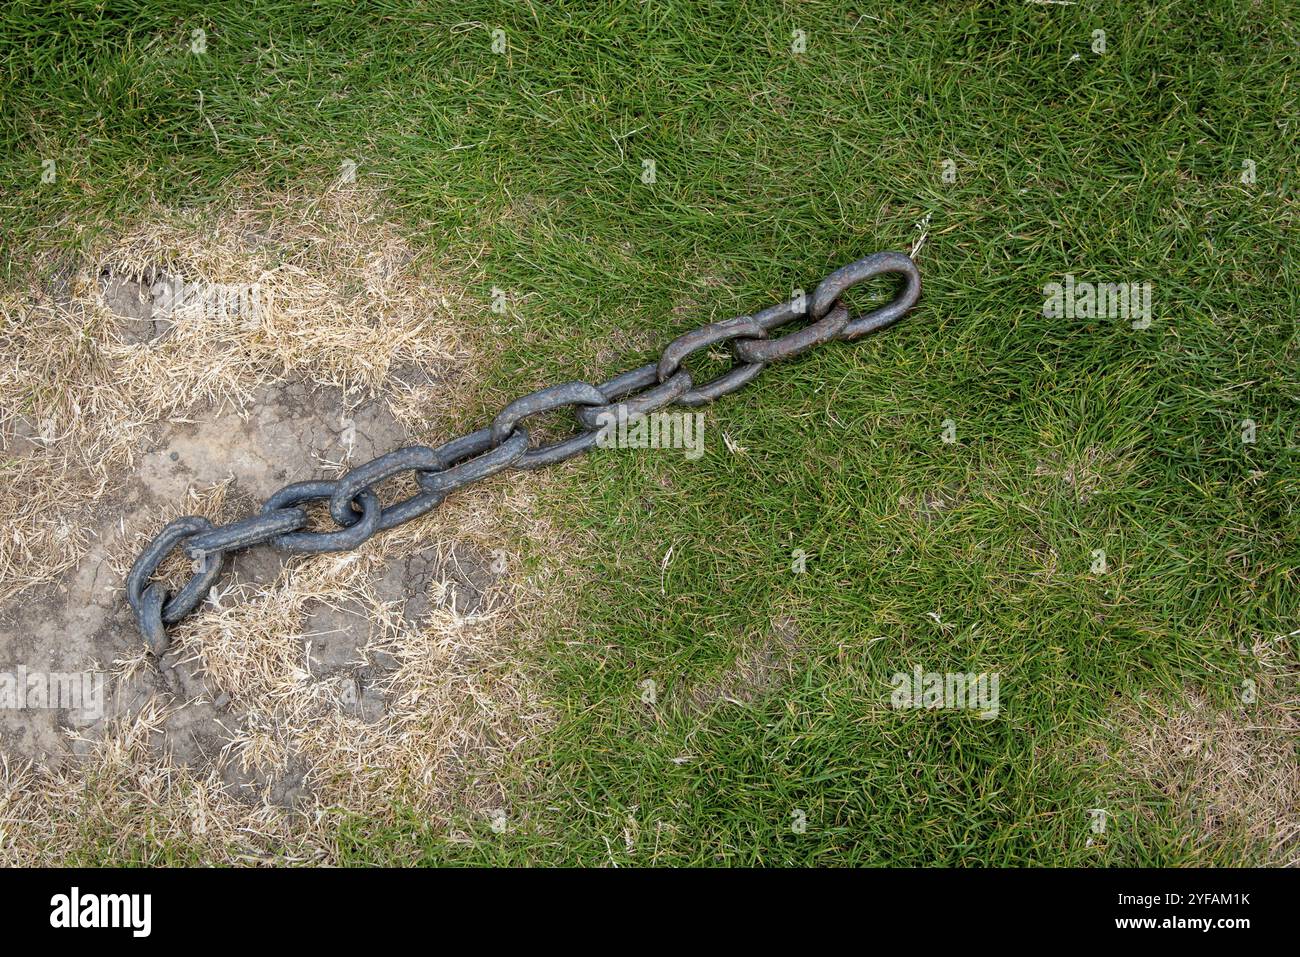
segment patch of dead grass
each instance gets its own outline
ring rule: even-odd
[[[299,376],[355,394],[377,395],[387,387],[392,369],[407,364],[455,377],[463,375],[475,353],[462,282],[421,256],[383,214],[382,198],[370,190],[240,195],[220,212],[186,212],[157,207],[142,223],[91,251],[59,291],[7,288],[0,297],[0,483],[9,491],[0,504],[0,601],[66,570],[86,551],[83,517],[124,470],[129,470],[155,425],[213,403],[246,409],[256,388],[265,382]],[[256,308],[232,308],[203,294],[175,299],[153,319],[116,315],[104,294],[104,276],[127,279],[142,288],[166,278],[200,290],[256,290]],[[410,387],[393,399],[395,413],[426,422],[452,389],[427,389],[413,396]]]
[[[1259,854],[1262,863],[1293,866],[1300,864],[1300,704],[1294,662],[1286,660],[1286,644],[1275,641],[1257,643],[1254,651],[1259,667],[1253,701],[1226,710],[1216,707],[1200,689],[1189,687],[1176,697],[1145,697],[1117,708],[1112,717],[1124,745],[1113,758],[1127,780],[1138,781],[1171,801],[1186,825],[1207,847],[1242,840]]]
[[[90,732],[68,732],[72,763],[43,765],[0,756],[0,862],[15,865],[138,859],[173,844],[209,863],[334,862],[339,857],[338,822],[343,816],[393,824],[400,809],[413,809],[435,828],[504,808],[508,781],[519,782],[518,755],[551,720],[526,661],[534,637],[569,614],[575,547],[538,515],[533,501],[548,476],[512,473],[455,495],[428,516],[377,537],[354,553],[293,558],[272,582],[220,582],[218,595],[172,631],[174,653],[210,689],[196,698],[160,690]],[[0,319],[9,333],[0,347],[0,471],[9,490],[0,519],[0,601],[58,580],[81,560],[100,502],[133,471],[160,424],[248,404],[259,386],[293,379],[383,398],[417,441],[458,413],[444,404],[473,373],[480,351],[461,282],[420,257],[383,216],[380,196],[360,191],[247,197],[224,212],[203,216],[159,208],[151,220],[95,251],[59,296],[10,289],[0,296]],[[510,555],[500,585],[471,615],[459,612],[447,580],[430,582],[430,612],[413,625],[374,585],[390,560],[431,545],[446,560],[465,542]],[[101,273],[145,281],[164,274],[213,285],[259,284],[264,293],[258,315],[173,309],[141,337],[139,320],[113,312],[101,294]],[[313,668],[307,608],[325,603],[359,606],[372,631],[354,669]],[[118,583],[145,537],[180,512],[228,519],[227,485],[196,489],[162,510],[148,503],[141,518],[106,547]],[[211,761],[185,763],[164,748],[177,714],[196,705],[214,710],[230,737]],[[157,669],[141,645],[113,662],[113,688],[121,691]],[[362,672],[383,698],[382,714],[363,715],[352,702]],[[293,768],[302,776],[302,798],[286,802],[273,783]],[[394,372],[409,366],[436,377],[395,382]]]
[[[675,696],[676,707],[685,714],[703,714],[722,704],[746,706],[774,692],[789,680],[799,648],[799,625],[792,616],[780,616],[773,621],[769,630],[761,634],[747,638],[732,663],[713,680],[687,686]]]
[[[571,610],[562,599],[572,570],[556,561],[523,569],[511,553],[501,587],[471,616],[459,613],[446,590],[433,583],[434,608],[417,628],[403,622],[397,605],[377,594],[372,585],[388,560],[431,544],[445,554],[466,541],[497,550],[507,541],[561,542],[562,535],[535,515],[532,499],[539,476],[529,472],[451,498],[439,511],[372,541],[355,553],[312,557],[286,565],[279,579],[265,585],[244,584],[177,627],[172,640],[179,657],[198,664],[211,696],[227,698],[231,739],[214,763],[188,766],[159,751],[171,715],[192,704],[167,695],[152,696],[143,707],[74,742],[82,760],[59,769],[5,762],[0,772],[0,863],[25,866],[62,863],[78,852],[109,862],[172,844],[210,863],[332,863],[338,860],[339,820],[355,816],[377,825],[397,824],[399,811],[412,812],[455,839],[454,821],[481,818],[506,810],[513,788],[530,785],[517,769],[517,757],[548,728],[552,717],[526,664],[530,642]],[[313,670],[305,628],[308,603],[359,602],[375,630],[360,654],[372,666],[382,654],[390,664],[377,680],[387,705],[379,719],[363,717],[347,705],[352,672]],[[292,767],[303,769],[306,800],[287,806],[270,785]],[[154,664],[142,653],[115,662],[114,681],[120,685]]]

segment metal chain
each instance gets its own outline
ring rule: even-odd
[[[810,297],[801,296],[753,314],[708,324],[677,337],[662,350],[659,360],[619,375],[598,386],[579,381],[549,387],[510,402],[487,427],[434,448],[416,445],[389,452],[351,470],[335,481],[304,481],[285,486],[269,498],[257,515],[218,528],[200,516],[183,516],[166,525],[135,560],[126,581],[126,595],[150,650],[160,656],[169,644],[165,626],[177,622],[198,607],[220,576],[227,553],[267,542],[286,552],[318,553],[356,549],[376,533],[409,521],[436,508],[449,493],[507,469],[535,469],[572,458],[596,445],[602,415],[646,414],[671,406],[700,406],[735,391],[754,379],[768,364],[789,359],[833,340],[851,341],[896,322],[913,307],[920,295],[920,273],[908,255],[883,251],[841,267],[823,279]],[[890,272],[905,277],[905,285],[892,301],[850,321],[843,294],[854,285]],[[570,407],[583,430],[572,437],[534,448],[524,422],[529,416]],[[719,343],[729,343],[736,366],[704,385],[697,385],[683,364],[690,355]],[[149,579],[177,546],[195,560],[196,572],[174,595]],[[420,491],[394,504],[382,505],[374,487],[404,472],[412,472]],[[326,500],[336,530],[310,531],[303,503]],[[800,318],[810,324],[776,339],[768,334]]]

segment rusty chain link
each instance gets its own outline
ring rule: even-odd
[[[911,309],[920,296],[920,273],[908,255],[882,251],[839,268],[823,279],[810,297],[800,296],[748,316],[710,323],[677,337],[662,350],[659,360],[621,374],[598,386],[576,381],[545,388],[510,402],[487,427],[434,448],[417,445],[395,450],[356,467],[334,481],[304,481],[285,486],[267,500],[257,515],[218,528],[200,516],[183,516],[166,525],[135,560],[126,580],[126,595],[150,650],[160,656],[169,643],[165,628],[194,611],[217,582],[227,553],[266,542],[288,552],[317,553],[355,549],[375,534],[430,512],[451,492],[509,468],[534,469],[566,460],[591,449],[596,443],[602,414],[646,414],[673,405],[700,406],[737,390],[755,378],[768,364],[792,358],[833,340],[850,341],[893,324]],[[906,284],[892,301],[852,320],[842,297],[849,288],[882,274],[902,274]],[[530,416],[572,407],[583,432],[533,449],[524,421]],[[695,352],[728,342],[737,365],[714,380],[697,386],[683,363]],[[195,573],[174,595],[149,579],[177,546],[195,560]],[[381,505],[375,486],[404,472],[413,472],[419,491],[396,504]],[[325,501],[336,530],[307,531],[308,518],[303,503]],[[801,318],[809,321],[804,327],[774,339],[769,333]]]

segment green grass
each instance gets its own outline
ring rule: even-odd
[[[833,3],[586,4],[240,3],[6,4],[0,16],[3,260],[10,279],[160,200],[200,204],[250,180],[270,185],[331,177],[351,158],[361,180],[383,186],[418,241],[440,252],[487,244],[480,289],[505,288],[515,317],[486,383],[494,399],[572,377],[599,381],[652,356],[609,341],[663,343],[696,324],[767,306],[840,264],[879,249],[907,249],[929,216],[921,306],[890,332],[768,369],[757,384],[707,410],[707,456],[691,463],[677,453],[602,452],[571,466],[545,506],[592,544],[582,623],[536,655],[561,725],[529,761],[506,835],[472,821],[473,843],[453,846],[415,821],[394,830],[349,821],[341,841],[351,862],[762,864],[1232,864],[1256,860],[1260,849],[1202,839],[1177,807],[1080,758],[1117,700],[1199,686],[1227,705],[1252,666],[1237,647],[1297,628],[1298,578],[1296,154],[1297,11],[1280,3],[891,4],[861,16]],[[782,614],[799,622],[791,680],[749,705],[686,715],[674,707],[684,689],[712,681]],[[1002,674],[1001,716],[887,710],[889,675],[913,667]],[[1137,332],[1121,319],[1044,319],[1042,286],[1069,273],[1082,280],[1154,283],[1152,328]],[[1084,498],[1058,474],[1091,460],[1100,485]],[[1088,808],[1112,812],[1106,838],[1089,846]],[[645,679],[661,689],[654,711],[639,702]],[[794,548],[810,554],[807,574],[790,573]],[[1109,573],[1091,574],[1092,550],[1106,550]],[[57,161],[57,182],[39,183],[45,158]],[[207,53],[188,51],[196,28],[206,30]],[[492,53],[493,28],[506,31],[508,52]],[[1258,423],[1255,444],[1240,441],[1243,419]],[[807,52],[791,53],[793,30],[806,31]],[[956,422],[957,443],[940,441],[943,420]],[[1106,54],[1091,51],[1095,29],[1106,30]],[[1256,183],[1240,182],[1243,160],[1255,162]],[[642,183],[643,160],[654,160],[657,182]],[[723,431],[748,451],[728,455]]]

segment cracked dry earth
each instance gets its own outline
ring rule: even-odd
[[[323,464],[363,461],[404,444],[405,432],[380,400],[349,408],[339,390],[297,382],[262,387],[246,419],[231,409],[166,427],[121,490],[103,499],[93,522],[91,544],[82,561],[52,584],[31,588],[0,607],[0,661],[42,672],[109,671],[115,661],[139,657],[142,640],[123,596],[123,569],[112,560],[137,531],[156,529],[195,488],[225,485],[224,511],[231,517],[252,513],[260,502],[283,484],[321,476]],[[243,717],[229,695],[205,676],[203,663],[174,645],[156,663],[137,669],[126,681],[110,682],[103,716],[94,718],[62,710],[0,710],[0,746],[5,754],[56,768],[68,763],[112,721],[141,713],[149,704],[164,700],[170,711],[150,745],[181,767],[221,766],[225,784],[288,805],[305,796],[304,768],[292,759],[276,775],[257,774],[226,758],[243,730]],[[380,721],[388,709],[382,678],[399,666],[392,653],[366,650],[376,628],[369,606],[356,598],[306,602],[300,637],[307,669],[312,675],[342,677],[341,706],[368,722]],[[399,606],[405,625],[417,628],[440,599],[458,616],[475,615],[498,579],[493,558],[474,545],[461,542],[447,552],[429,546],[389,560],[370,581],[379,600]],[[289,559],[267,545],[232,554],[220,589],[243,584],[271,587]]]

